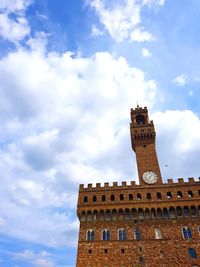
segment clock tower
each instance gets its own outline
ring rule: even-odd
[[[137,105],[136,109],[131,109],[131,118],[130,129],[132,148],[136,154],[137,165],[138,169],[139,180],[141,185],[149,185],[162,184],[162,179],[159,165],[156,151],[155,146],[155,140],[156,134],[154,126],[153,121],[149,119],[147,107],[142,108]]]

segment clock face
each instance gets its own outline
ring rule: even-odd
[[[146,171],[148,172],[144,172],[142,177],[145,183],[152,184],[156,183],[158,178],[157,179],[157,175],[152,171]]]

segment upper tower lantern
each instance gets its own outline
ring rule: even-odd
[[[162,183],[162,179],[159,165],[155,147],[155,140],[156,134],[153,122],[149,120],[147,107],[142,108],[137,105],[136,109],[131,109],[131,119],[130,128],[132,148],[136,154],[137,165],[138,169],[139,180],[141,185],[147,185],[160,184]]]

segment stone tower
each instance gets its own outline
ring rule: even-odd
[[[99,182],[93,187],[91,183],[85,187],[81,184],[79,190],[77,213],[80,222],[77,261],[76,267],[131,267],[135,266],[154,267],[166,267],[170,266],[189,267],[200,267],[200,182],[188,177],[187,183],[180,177],[176,183],[170,178],[163,184],[155,147],[155,137],[156,135],[153,122],[149,120],[147,107],[143,108],[138,106],[134,109],[131,109],[131,122],[130,127],[132,147],[136,155],[140,185],[136,185],[134,181],[129,183],[123,182],[119,185],[116,181],[111,185],[104,183],[103,187]]]

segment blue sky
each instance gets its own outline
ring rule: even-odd
[[[52,0],[0,0],[0,146],[0,170],[1,176],[0,199],[0,267],[68,267],[75,266],[79,222],[76,217],[76,206],[79,183],[88,183],[138,180],[135,160],[135,156],[131,150],[129,132],[129,109],[136,106],[137,102],[142,106],[148,106],[151,118],[155,123],[157,134],[157,150],[163,179],[183,177],[198,177],[200,173],[198,159],[200,151],[200,108],[199,104],[200,94],[200,33],[200,0],[84,0],[80,1]]]

